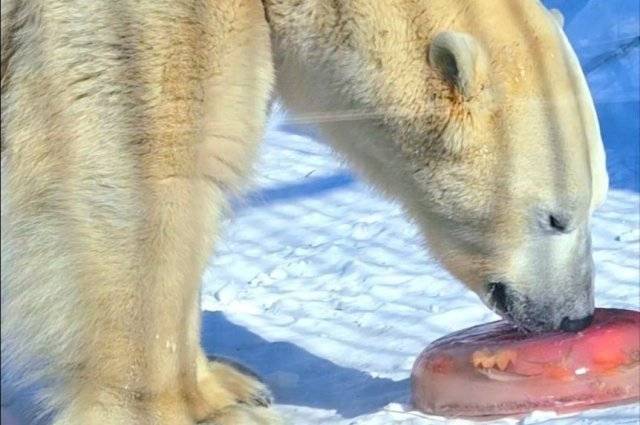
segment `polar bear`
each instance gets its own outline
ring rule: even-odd
[[[400,203],[419,226],[433,255],[491,308],[527,330],[580,329],[588,325],[593,309],[593,269],[589,230],[590,214],[605,198],[607,183],[604,154],[594,107],[582,71],[556,17],[535,0],[278,0],[120,1],[2,0],[2,377],[24,386],[37,381],[44,411],[54,411],[53,424],[272,424],[280,421],[270,407],[269,390],[254,377],[229,364],[207,358],[199,346],[199,281],[227,206],[226,198],[244,185],[264,127],[270,96],[279,96],[297,119],[316,124],[325,140],[369,182]]]

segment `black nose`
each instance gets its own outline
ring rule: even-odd
[[[507,294],[506,285],[502,283],[499,282],[495,283],[489,283],[487,288],[490,295],[495,308],[501,312],[506,313],[508,312],[508,298]]]
[[[572,332],[576,332],[584,329],[592,323],[593,319],[593,315],[591,314],[579,319],[571,319],[565,316],[562,320],[560,325],[560,329],[564,331]]]

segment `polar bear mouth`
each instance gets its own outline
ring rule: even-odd
[[[559,330],[567,332],[577,332],[582,330],[589,326],[593,319],[593,314],[588,314],[581,317],[574,318],[564,315],[553,315],[548,307],[537,305],[528,297],[510,288],[509,284],[502,282],[490,282],[486,285],[487,291],[485,302],[490,308],[504,319],[509,321],[524,333],[531,333],[555,330]],[[558,316],[558,320],[551,320]]]
[[[548,330],[552,327],[550,322],[538,319],[538,317],[544,317],[543,315],[531,314],[534,309],[534,303],[527,297],[511,289],[510,285],[504,282],[499,281],[497,282],[490,282],[486,285],[487,291],[486,303],[494,312],[510,322],[519,329],[522,333],[534,333]]]
[[[490,282],[487,286],[488,299],[494,311],[501,315],[509,315],[509,306],[508,301],[507,288],[505,284],[501,282]]]

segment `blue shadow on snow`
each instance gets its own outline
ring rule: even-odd
[[[249,193],[239,200],[233,202],[234,209],[263,206],[302,197],[308,197],[333,190],[337,188],[349,186],[355,182],[355,178],[349,172],[339,172],[332,175],[321,177],[307,178],[295,183],[280,186],[273,188],[259,190]]]
[[[304,406],[321,409],[334,410],[344,418],[350,418],[378,411],[389,403],[408,401],[410,391],[409,378],[399,381],[383,378],[375,378],[359,370],[343,367],[314,355],[290,342],[269,342],[244,328],[228,321],[222,313],[203,311],[202,344],[208,355],[225,357],[239,362],[258,374],[269,386],[273,392],[277,403],[291,405]]]
[[[242,327],[231,322],[220,312],[202,311],[202,345],[209,356],[220,356],[240,363],[259,375],[271,388],[277,403],[330,410],[334,410],[344,418],[351,418],[378,411],[389,403],[408,401],[410,390],[409,379],[398,381],[382,378],[375,378],[359,370],[343,367],[314,355],[290,342],[270,342]],[[46,425],[50,423],[50,417],[37,420],[34,414],[33,394],[29,390],[13,393],[3,388],[3,405],[10,405],[12,412],[21,425]]]

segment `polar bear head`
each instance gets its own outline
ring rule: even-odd
[[[266,0],[266,12],[272,28],[279,94],[300,120],[315,123],[332,146],[377,187],[400,201],[422,230],[431,250],[444,266],[500,314],[529,330],[563,329],[576,330],[587,326],[594,308],[593,287],[594,274],[590,238],[590,215],[604,199],[608,184],[602,142],[593,103],[580,65],[562,30],[557,14],[548,12],[537,0],[380,0],[304,1]]]

